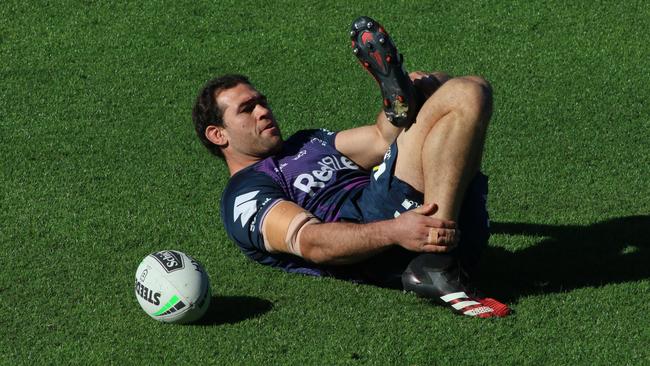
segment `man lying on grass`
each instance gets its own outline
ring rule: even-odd
[[[266,99],[243,75],[226,75],[210,81],[200,92],[193,110],[193,118],[199,139],[211,152],[225,160],[231,176],[221,200],[222,219],[229,235],[246,255],[255,261],[291,272],[321,276],[330,276],[413,291],[449,308],[456,313],[484,318],[504,316],[510,313],[509,307],[466,287],[468,278],[476,269],[480,253],[489,237],[486,207],[487,179],[479,170],[486,131],[491,113],[491,88],[485,80],[474,76],[451,78],[443,73],[404,73],[402,59],[385,30],[370,18],[360,17],[353,24],[351,32],[354,54],[380,84],[385,107],[375,124],[337,132],[323,130],[303,130],[284,140]]]

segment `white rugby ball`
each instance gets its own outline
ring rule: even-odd
[[[152,253],[143,259],[137,269],[135,277],[135,294],[140,305],[147,314],[158,321],[169,323],[189,323],[197,320],[203,316],[209,306],[211,298],[211,292],[209,278],[202,265],[189,256],[182,252],[174,250],[166,250]]]

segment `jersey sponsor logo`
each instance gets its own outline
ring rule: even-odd
[[[243,228],[251,217],[257,212],[257,200],[254,199],[260,191],[258,190],[239,195],[235,199],[233,210],[233,222],[236,222],[241,215],[241,224]]]
[[[318,163],[320,169],[314,170],[310,173],[304,173],[297,176],[293,183],[293,186],[301,191],[313,196],[314,194],[314,189],[319,189],[325,186],[325,184],[331,180],[335,172],[344,169],[351,169],[358,170],[359,168],[356,164],[346,157],[341,155],[340,159],[333,155],[329,155],[322,158]]]

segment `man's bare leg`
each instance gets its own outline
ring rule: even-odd
[[[397,176],[425,194],[425,203],[436,202],[440,209],[431,216],[457,221],[464,194],[470,182],[479,170],[486,131],[492,108],[491,90],[487,81],[477,77],[466,77],[448,80],[429,97],[419,113],[415,124],[398,137],[398,154],[396,168]],[[465,287],[461,267],[454,255],[443,253],[427,253],[416,256],[410,263],[402,275],[402,283],[405,289],[434,300],[460,314],[485,318],[507,316],[511,312],[508,306],[496,300],[470,291]]]
[[[426,101],[419,113],[415,124],[401,134],[397,139],[399,153],[397,159],[395,175],[424,193],[426,203],[435,202],[440,209],[432,215],[438,218],[457,221],[464,193],[469,183],[479,170],[487,126],[491,115],[492,103],[491,88],[484,79],[472,76],[447,80]]]

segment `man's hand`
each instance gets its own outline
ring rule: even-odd
[[[448,74],[441,72],[426,73],[421,71],[417,71],[415,72],[411,72],[409,76],[413,83],[416,89],[421,93],[425,100],[429,98],[440,86],[450,79],[450,77]]]
[[[417,208],[406,212],[394,219],[392,225],[393,240],[398,244],[408,250],[416,252],[447,252],[453,249],[458,244],[460,237],[460,231],[456,228],[456,222],[429,217],[439,209],[435,203],[429,203]]]

